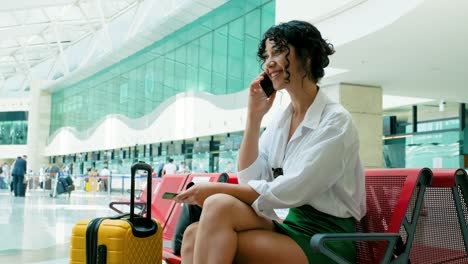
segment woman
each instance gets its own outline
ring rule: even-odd
[[[316,84],[324,75],[324,69],[329,63],[328,56],[334,53],[333,47],[322,39],[320,32],[308,22],[292,21],[269,28],[259,46],[258,55],[263,62],[264,71],[251,83],[245,132],[239,155],[239,185],[219,184],[198,184],[177,196],[176,201],[203,205],[203,212],[199,222],[188,227],[184,235],[182,247],[182,264],[234,263],[326,263],[331,261],[325,256],[311,251],[309,244],[311,236],[316,233],[333,232],[355,232],[355,220],[361,219],[365,213],[365,193],[363,169],[359,157],[359,144],[357,132],[350,115],[341,105],[330,101]],[[270,109],[275,99],[275,92],[268,99],[259,84],[267,75],[271,78],[275,90],[286,90],[291,98],[291,105],[269,125],[259,141],[260,124],[264,116]],[[355,250],[352,242],[342,242],[331,245],[333,249],[349,260],[354,262]],[[291,208],[284,222],[278,219],[273,209]]]

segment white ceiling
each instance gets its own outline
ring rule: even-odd
[[[30,87],[34,80],[44,80],[41,89],[51,91],[84,79],[155,42],[226,2],[228,0],[34,0],[16,0],[0,7],[0,82],[0,99],[9,98],[22,98],[28,96]]]
[[[318,6],[319,0],[305,0],[297,7],[291,6],[289,0],[277,0],[277,15],[280,20],[299,19],[311,19],[335,42],[337,52],[331,58],[331,67],[337,69],[323,79],[323,84],[341,82],[382,86],[386,95],[407,96],[440,100],[468,102],[468,0],[396,0],[388,2],[379,0],[337,0],[330,2],[331,7],[311,18],[310,12],[300,13],[301,6],[310,5]],[[63,65],[77,65],[62,61],[68,56],[60,56],[62,50],[67,51],[81,41],[90,43],[83,49],[91,51],[92,43],[88,40],[90,35],[95,35],[92,42],[104,45],[100,32],[118,17],[133,10],[132,19],[125,20],[128,25],[120,24],[113,29],[128,30],[129,37],[138,34],[131,34],[139,24],[147,25],[155,19],[154,11],[171,10],[169,7],[161,8],[161,0],[16,0],[14,1],[2,1],[0,8],[0,91],[4,80],[10,79],[8,90],[19,89],[26,89],[28,81],[37,78],[31,70],[42,64],[50,74],[41,74],[50,80],[54,79],[54,71],[66,73],[75,69],[57,69]],[[141,40],[133,39],[131,48],[121,45],[128,53],[114,47],[114,52],[106,53],[107,57],[120,57],[139,49],[167,33],[160,31],[175,23],[157,22],[150,27],[139,27],[148,33],[143,44]],[[174,0],[165,2],[179,3],[192,2],[192,5],[185,5],[184,14],[178,27],[221,4],[224,0]],[[74,75],[83,78],[108,65],[99,62],[100,68],[85,63],[99,53],[103,54],[99,48],[93,48],[97,51],[76,55],[84,59],[79,60],[79,67],[85,66]],[[337,23],[339,17],[350,17],[352,22],[361,19],[357,24],[349,23]],[[355,13],[360,9],[368,8],[362,13],[375,15],[371,20]],[[366,29],[362,25],[379,24],[373,32]],[[383,17],[383,13],[388,14],[387,22],[378,21],[375,17]],[[72,74],[60,80],[76,81]],[[354,31],[360,37],[352,38],[349,34]],[[283,15],[284,10],[289,10],[291,14]],[[328,22],[334,26],[322,26]],[[90,69],[85,75],[83,69]],[[45,64],[46,60],[54,63]],[[396,15],[399,11],[403,15]]]
[[[137,4],[138,0],[17,0],[12,1],[2,1],[0,8],[0,60],[0,80],[4,80],[18,74],[29,75],[34,66],[48,59],[58,56],[70,46],[78,42],[87,36],[93,34],[111,21]]]
[[[331,67],[348,70],[346,72],[325,78],[323,83],[331,83],[342,82],[382,86],[385,94],[428,98],[458,102],[468,102],[468,0],[450,0],[446,1],[434,0],[425,0],[390,24],[376,31],[354,40],[336,47],[336,52],[331,58]]]

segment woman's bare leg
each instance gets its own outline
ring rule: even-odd
[[[183,236],[182,245],[181,249],[182,263],[187,264],[192,264],[193,262],[193,254],[195,242],[196,232],[197,232],[198,222],[192,224],[188,226],[184,232]]]
[[[308,263],[307,258],[301,248],[289,237],[279,233],[268,231],[270,230],[251,230],[238,233],[238,239],[236,255],[233,263],[240,264],[265,264],[304,263]],[[187,228],[188,232],[184,233],[184,238],[182,246],[182,263],[187,264],[193,264],[193,252],[196,232],[198,227],[197,222]]]
[[[307,264],[308,260],[305,254],[298,244],[291,238],[285,235],[278,233],[265,230],[250,230],[238,233],[238,237],[237,250],[235,260],[233,263],[240,264],[282,264],[286,263],[303,264]]]
[[[271,234],[271,238],[277,239],[280,237],[284,237],[277,246],[285,246],[293,248],[295,253],[299,252],[299,256],[303,256],[306,264],[308,262],[304,254],[298,245],[291,239],[285,236],[273,232],[273,223],[269,220],[258,216],[250,206],[229,195],[223,194],[216,194],[207,198],[204,204],[202,213],[196,233],[195,244],[193,255],[193,263],[198,264],[213,264],[232,263],[238,251],[239,235],[240,232],[251,230],[262,230]],[[277,249],[275,241],[268,241],[272,246]],[[257,248],[251,248],[253,251]]]

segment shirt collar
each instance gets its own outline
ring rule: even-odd
[[[323,111],[327,104],[332,102],[326,94],[322,90],[323,88],[318,90],[316,97],[311,105],[308,109],[306,113],[302,122],[302,125],[311,129],[316,129],[320,121]],[[283,113],[278,123],[278,129],[286,124],[287,124],[288,130],[290,122],[288,122],[292,115],[292,104],[290,103]]]
[[[322,91],[324,89],[319,89],[315,98],[312,104],[307,111],[302,122],[303,126],[307,127],[311,129],[316,129],[321,119],[322,114],[326,105],[330,103],[331,102],[327,95]]]

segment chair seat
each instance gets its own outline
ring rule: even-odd
[[[173,252],[172,248],[168,247],[164,247],[163,254],[163,258],[166,262],[168,264],[179,264],[181,263],[181,259],[180,256],[175,255]]]

